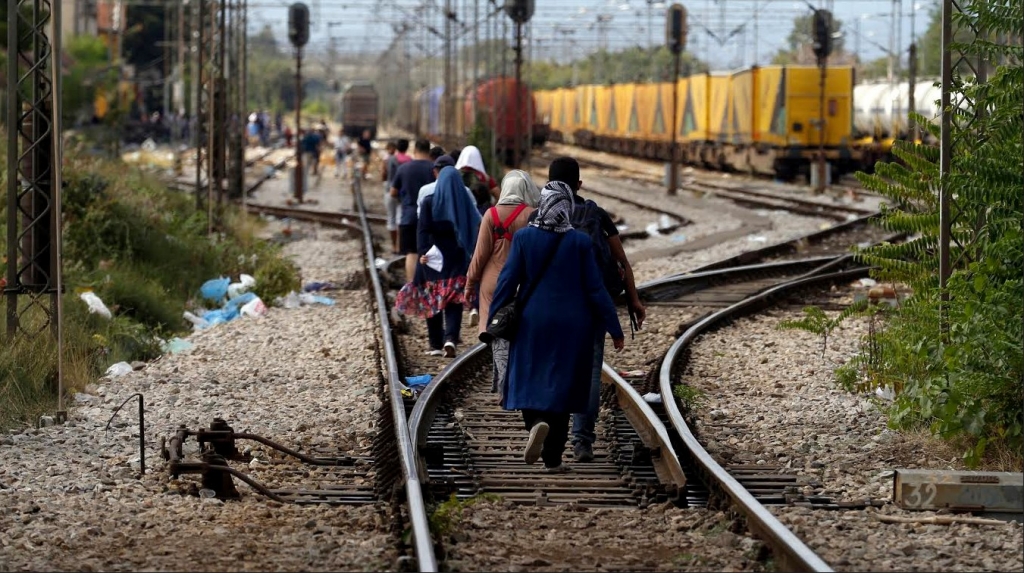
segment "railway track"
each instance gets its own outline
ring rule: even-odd
[[[631,209],[653,213],[659,219],[667,218],[664,223],[659,225],[658,231],[662,233],[670,233],[688,225],[692,222],[682,211],[674,208],[669,209],[639,200],[587,186],[583,193],[585,195],[593,195],[616,202],[621,203]],[[535,182],[546,181],[547,173],[547,165],[537,158],[531,157],[529,171]],[[624,231],[619,235],[623,241],[646,238],[650,234],[645,230]],[[630,221],[631,217],[625,217],[624,222],[621,213],[617,213],[613,205],[602,201],[602,206],[613,215],[620,219],[617,223],[637,224],[637,221]]]
[[[427,500],[466,500],[492,493],[517,506],[563,506],[638,511],[652,504],[669,502],[684,507],[721,506],[724,494],[772,549],[777,559],[795,569],[821,571],[830,569],[769,514],[763,504],[793,502],[786,494],[797,485],[795,477],[770,472],[778,468],[729,467],[722,478],[704,462],[708,454],[677,425],[671,399],[668,405],[648,404],[639,393],[647,380],[627,380],[606,364],[604,374],[607,388],[602,397],[604,409],[599,430],[606,438],[596,443],[594,464],[578,465],[571,474],[551,474],[520,463],[526,437],[517,413],[501,410],[490,390],[490,353],[485,345],[474,345],[439,372],[416,400],[412,400],[401,376],[425,370],[406,344],[397,343],[389,321],[388,298],[377,272],[369,272],[382,330],[382,360],[388,365],[383,390],[388,396],[379,421],[392,443],[382,439],[371,458],[331,460],[331,467],[310,468],[287,463],[284,455],[271,459],[264,478],[293,476],[298,482],[264,492],[295,503],[391,503],[396,522],[412,529],[413,550],[420,570],[432,571],[446,554],[445,543],[431,536],[427,515]],[[674,277],[643,286],[645,298],[656,305],[670,300],[710,308],[733,308],[750,294],[777,285],[781,280],[808,277],[836,265],[837,258],[821,256],[742,269],[714,270]],[[375,261],[369,216],[361,212],[358,225],[339,214],[252,205],[253,210],[361,232],[369,261]],[[802,497],[799,502],[826,505],[829,500]],[[401,509],[397,497],[386,497],[388,491],[403,490]],[[353,182],[361,211],[363,205],[357,182]],[[312,453],[327,461],[331,452]],[[388,459],[390,468],[377,467]]]
[[[705,450],[688,423],[679,402],[674,398],[682,373],[686,371],[689,347],[698,336],[738,318],[783,301],[826,306],[832,302],[831,297],[821,294],[821,287],[866,276],[868,269],[850,264],[848,258],[841,257],[826,261],[822,258],[755,266],[739,269],[714,271],[690,278],[678,277],[671,286],[664,283],[648,287],[665,297],[672,296],[678,304],[711,310],[682,329],[682,334],[665,354],[657,374],[657,388],[661,397],[674,396],[662,401],[660,412],[684,446],[680,448],[711,487],[711,499],[729,502],[746,516],[748,525],[776,550],[776,556],[785,570],[824,570],[827,566],[787,529],[781,526],[762,504],[767,489],[787,481],[786,495],[778,502],[829,508],[862,508],[863,504],[836,503],[822,496],[797,494],[805,484],[802,479],[786,473],[784,468],[772,465],[722,465]],[[698,291],[696,285],[713,283],[712,275],[723,282]],[[811,298],[799,294],[809,289],[816,289]]]
[[[675,424],[672,407],[645,402],[640,393],[650,386],[651,379],[622,377],[606,363],[604,373],[606,388],[602,400],[604,410],[600,424],[606,439],[595,444],[595,464],[576,464],[571,474],[552,474],[524,465],[520,460],[527,436],[516,413],[501,410],[490,390],[490,356],[486,346],[476,344],[436,374],[411,408],[410,424],[419,472],[432,498],[466,500],[493,493],[517,506],[571,506],[636,510],[666,500],[685,507],[731,506],[747,517],[748,523],[772,548],[777,559],[793,570],[830,570],[828,566],[774,518],[763,506],[795,504],[832,509],[853,507],[818,495],[798,493],[807,483],[772,466],[734,465],[709,471],[704,449]],[[735,307],[766,290],[778,291],[783,284],[844,279],[867,272],[860,267],[819,278],[822,273],[852,264],[849,256],[831,255],[709,271],[664,279],[642,286],[645,300],[713,310]],[[419,373],[429,369],[407,347],[404,360],[409,373]]]
[[[747,186],[735,185],[728,185],[695,180],[685,185],[689,190],[708,193],[717,196],[729,199],[738,204],[743,205],[781,209],[804,215],[830,218],[840,221],[845,221],[875,214],[873,210],[830,202],[828,203],[812,199],[760,191]]]

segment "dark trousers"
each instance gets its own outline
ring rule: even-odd
[[[549,424],[549,430],[542,449],[541,457],[546,467],[556,467],[562,464],[562,458],[567,442],[570,413],[554,413],[535,410],[522,410],[526,429],[530,430],[536,424],[543,421]]]
[[[463,304],[448,304],[442,311],[426,320],[428,333],[429,344],[432,349],[441,349],[445,342],[451,342],[457,344],[459,339],[463,312]]]

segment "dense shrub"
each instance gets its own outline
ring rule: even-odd
[[[913,295],[888,315],[885,329],[871,337],[871,357],[858,361],[873,385],[892,387],[896,392],[891,421],[901,427],[925,425],[941,436],[968,443],[964,456],[970,465],[980,461],[988,445],[997,444],[1019,453],[1024,442],[1024,235],[1020,226],[1024,215],[1024,174],[1021,169],[1024,152],[1024,74],[1021,47],[998,46],[979,39],[961,49],[991,62],[1004,61],[984,84],[957,77],[956,92],[972,101],[971,110],[986,110],[975,119],[972,112],[955,111],[953,124],[956,140],[947,187],[954,200],[953,216],[952,273],[947,286],[948,302],[944,302],[939,287],[939,151],[933,147],[898,142],[893,151],[902,163],[879,164],[875,175],[857,174],[865,187],[885,195],[894,206],[884,211],[880,223],[889,230],[908,232],[912,238],[907,243],[869,248],[858,253],[862,261],[876,265],[875,278],[908,285]],[[987,32],[980,37],[1020,37],[1022,0],[999,5],[976,0],[966,2],[961,22]],[[937,139],[938,128],[929,126]]]

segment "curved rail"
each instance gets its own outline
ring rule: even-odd
[[[659,379],[659,387],[665,408],[671,422],[699,465],[711,476],[748,518],[748,525],[757,532],[774,548],[785,570],[825,572],[832,571],[830,567],[766,509],[744,487],[713,459],[691,432],[673,396],[672,369],[680,354],[695,338],[720,321],[738,317],[768,303],[773,297],[791,290],[820,283],[863,276],[867,274],[868,268],[863,267],[850,270],[798,279],[778,285],[709,315],[692,326],[672,345],[661,364]]]
[[[358,207],[368,265],[368,271],[372,284],[382,332],[384,356],[387,367],[388,389],[394,422],[402,472],[404,480],[415,553],[420,572],[437,572],[437,563],[430,534],[430,530],[419,477],[401,390],[404,386],[400,379],[397,356],[383,288],[374,263],[375,259],[372,236],[361,191],[360,178],[353,178],[352,190]]]
[[[690,189],[709,193],[742,204],[748,204],[762,207],[782,209],[801,214],[811,216],[830,218],[840,221],[845,221],[852,217],[856,218],[876,214],[874,210],[849,205],[833,204],[815,201],[801,197],[780,195],[743,187],[737,187],[702,181],[695,181],[687,185]]]
[[[335,228],[344,228],[360,233],[365,233],[362,225],[349,221],[350,217],[361,218],[361,214],[347,214],[343,213],[300,209],[289,207],[265,205],[253,203],[248,203],[244,206],[249,213],[268,215],[280,218],[289,218],[316,223]],[[370,265],[374,264],[371,259]],[[369,216],[366,221],[369,222]]]
[[[637,291],[644,300],[656,300],[663,298],[665,291],[670,296],[678,296],[681,290],[694,291],[699,290],[716,281],[726,281],[741,275],[763,273],[781,273],[802,271],[812,272],[827,265],[834,265],[838,259],[849,255],[839,256],[823,256],[787,261],[780,261],[706,270],[698,270],[683,274],[673,275],[656,279],[637,285]]]

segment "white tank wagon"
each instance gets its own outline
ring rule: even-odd
[[[907,115],[910,107],[908,83],[889,84],[888,82],[863,83],[854,87],[854,131],[860,136],[876,135],[881,138],[885,138],[907,133]],[[941,93],[936,78],[917,82],[914,87],[915,104],[916,112],[935,123],[940,122],[941,110],[938,104]]]

